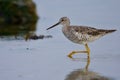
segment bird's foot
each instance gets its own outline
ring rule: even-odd
[[[72,55],[66,55],[70,58],[73,58]]]
[[[73,51],[69,54],[68,55],[69,58],[74,58],[71,56],[77,52],[75,51]]]

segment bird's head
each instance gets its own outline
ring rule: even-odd
[[[70,25],[70,21],[69,18],[65,17],[63,17],[59,19],[58,23],[57,23],[50,27],[45,30],[48,30],[60,24],[64,26],[69,26]]]

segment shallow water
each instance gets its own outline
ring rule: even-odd
[[[120,65],[119,63],[120,59],[120,50],[119,52],[120,47],[119,43],[120,39],[120,34],[119,30],[120,22],[119,24],[120,18],[119,1],[115,0],[97,1],[93,0],[86,2],[88,1],[82,0],[71,1],[65,0],[53,0],[52,2],[45,0],[41,1],[37,0],[34,0],[37,5],[37,10],[38,14],[40,17],[40,19],[36,25],[37,29],[35,33],[38,35],[40,34],[47,35],[52,35],[53,37],[49,39],[29,40],[28,41],[22,40],[0,40],[0,80],[79,80],[83,80],[82,78],[86,79],[84,80],[89,80],[89,74],[93,75],[92,76],[92,79],[105,80],[119,80],[120,78],[120,69],[119,71]],[[90,62],[88,62],[87,55],[85,54],[77,54],[72,57],[76,58],[74,60],[67,57],[68,54],[73,50],[84,50],[84,46],[83,45],[75,44],[71,42],[65,38],[61,31],[61,27],[59,26],[48,31],[46,31],[46,29],[58,21],[58,19],[63,16],[68,16],[71,20],[71,24],[94,26],[97,28],[116,29],[117,29],[117,31],[111,34],[107,35],[100,39],[94,42],[89,44],[89,46],[91,50],[90,58]],[[87,71],[88,69],[88,73],[86,75],[86,66],[88,66]]]

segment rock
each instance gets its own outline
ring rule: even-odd
[[[4,40],[21,40],[25,39],[25,36],[28,35],[35,33],[36,29],[36,22],[30,22],[32,23],[20,24],[1,24],[0,27],[0,41],[1,39]]]
[[[31,22],[35,22],[39,19],[38,18],[36,11],[36,7],[35,3],[31,0],[0,0],[0,23],[4,23],[15,24],[27,23]]]

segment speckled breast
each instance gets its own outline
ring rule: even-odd
[[[63,27],[62,30],[65,36],[71,41],[75,43],[82,44],[86,44],[89,40],[89,36],[88,36],[85,34],[79,33],[74,30],[75,29]]]

